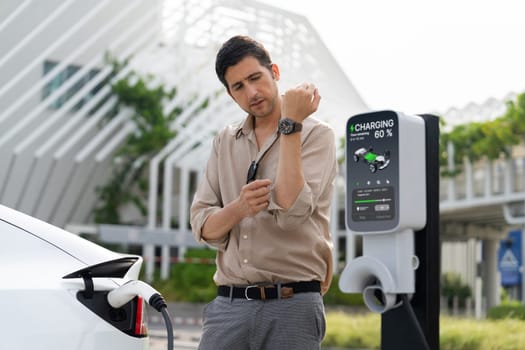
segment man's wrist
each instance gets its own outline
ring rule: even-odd
[[[278,128],[279,132],[283,135],[289,135],[294,133],[299,132],[302,130],[302,123],[298,122],[291,118],[286,118],[286,117],[279,120]]]

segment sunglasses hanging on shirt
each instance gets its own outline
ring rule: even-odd
[[[255,180],[257,172],[258,166],[258,161],[257,163],[254,159],[250,165],[248,170],[246,183],[248,184],[249,183]]]
[[[248,169],[246,183],[247,184],[255,180],[256,178],[258,168],[259,164],[268,151],[270,150],[277,140],[281,134],[277,133],[269,147],[267,147],[265,151],[262,154],[257,160],[252,161]]]

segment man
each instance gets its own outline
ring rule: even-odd
[[[279,69],[263,46],[249,37],[235,36],[222,45],[216,57],[216,73],[231,97],[248,115],[242,123],[226,127],[215,137],[203,180],[198,187],[191,209],[191,223],[195,238],[217,248],[217,270],[213,278],[218,287],[218,296],[204,309],[203,332],[199,349],[214,349],[319,349],[325,333],[325,321],[322,297],[330,285],[332,274],[332,259],[329,226],[329,212],[337,166],[334,133],[328,125],[309,116],[317,110],[321,97],[314,85],[305,83],[280,96],[277,85],[280,75]]]

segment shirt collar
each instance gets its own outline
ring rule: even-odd
[[[235,130],[235,138],[237,139],[244,135],[244,136],[248,135],[253,131],[254,127],[254,118],[252,115],[248,115],[244,120]]]

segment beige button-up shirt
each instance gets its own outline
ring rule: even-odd
[[[329,230],[330,208],[337,167],[335,137],[332,128],[311,116],[304,120],[301,135],[303,169],[305,184],[294,204],[287,210],[278,206],[271,196],[269,208],[252,217],[246,217],[221,240],[205,242],[218,249],[216,261],[218,267],[213,279],[217,285],[246,285],[268,282],[274,283],[318,280],[322,282],[323,295],[327,290],[332,279],[332,244]],[[277,131],[258,151],[253,125],[253,117],[249,116],[239,125],[231,125],[223,129],[215,138],[203,179],[196,192],[191,209],[191,226],[197,241],[203,241],[201,234],[202,227],[210,215],[238,197],[242,187],[245,183],[249,165],[264,154],[259,164],[256,178],[275,180],[279,154],[279,139]]]

